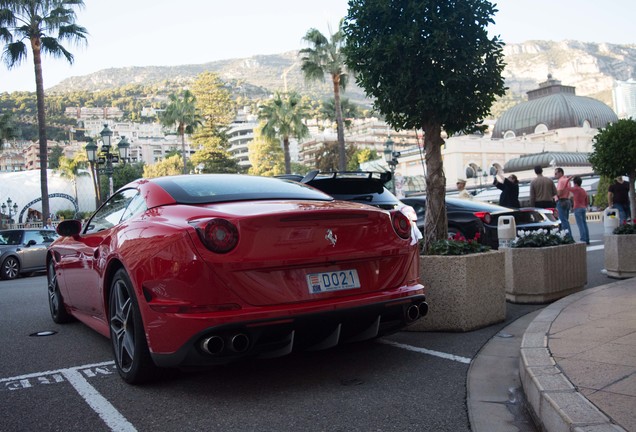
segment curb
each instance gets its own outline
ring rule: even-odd
[[[548,347],[548,336],[553,322],[567,306],[595,292],[604,290],[607,286],[601,286],[573,294],[547,306],[528,326],[521,341],[519,364],[520,379],[528,403],[542,430],[548,431],[605,432],[627,431],[615,424],[593,404],[577,390],[555,362]]]

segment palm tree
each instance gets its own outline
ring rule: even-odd
[[[184,90],[180,97],[172,93],[169,97],[170,101],[164,112],[160,116],[160,120],[163,126],[170,127],[177,124],[177,133],[181,138],[183,165],[183,174],[187,174],[187,162],[185,146],[185,134],[192,134],[196,128],[202,123],[202,118],[198,112],[196,106],[196,97],[188,90]]]
[[[42,217],[44,222],[49,214],[48,184],[47,173],[47,143],[45,113],[45,99],[42,68],[42,54],[49,54],[56,58],[63,57],[72,65],[74,59],[73,55],[60,43],[65,41],[74,42],[85,42],[87,33],[86,29],[75,24],[76,15],[73,7],[84,7],[83,0],[0,0],[0,41],[6,43],[1,57],[9,69],[18,65],[27,57],[27,40],[32,50],[35,73],[39,143],[41,193],[42,197]]]
[[[345,36],[342,30],[343,20],[338,24],[338,30],[327,39],[321,32],[314,28],[310,29],[303,38],[312,47],[300,50],[302,64],[301,69],[308,80],[324,80],[325,73],[330,76],[333,84],[334,99],[339,156],[339,170],[344,171],[346,167],[346,154],[344,138],[344,128],[342,110],[340,98],[340,89],[345,89],[348,77],[345,65],[345,57],[341,50],[345,43]]]
[[[77,183],[77,176],[88,174],[85,170],[88,160],[86,152],[77,152],[73,158],[68,158],[64,156],[60,157],[58,169],[61,177],[70,179],[73,184],[74,190],[74,197],[77,203],[79,202],[78,198]]]
[[[291,174],[291,163],[289,149],[289,141],[290,137],[294,137],[299,140],[309,135],[308,127],[302,122],[306,115],[306,108],[301,99],[300,95],[294,91],[283,96],[277,92],[274,97],[259,107],[259,119],[264,121],[261,132],[266,137],[270,139],[280,138],[283,142],[284,157],[285,163],[285,174]]]

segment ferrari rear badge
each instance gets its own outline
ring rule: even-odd
[[[329,241],[334,248],[336,245],[337,239],[337,235],[334,235],[331,229],[328,229],[325,236],[325,239]]]

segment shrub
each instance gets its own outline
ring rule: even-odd
[[[574,243],[574,241],[571,237],[567,235],[567,230],[551,230],[539,229],[541,230],[529,231],[519,230],[517,233],[517,238],[511,242],[511,248],[534,248],[555,246]]]
[[[636,219],[630,223],[625,223],[621,225],[614,229],[613,234],[622,235],[636,234]]]
[[[431,243],[428,253],[428,255],[464,255],[489,251],[491,247],[479,243],[479,234],[478,232],[472,240],[467,240],[464,236],[459,233],[457,233],[452,239],[438,240]]]

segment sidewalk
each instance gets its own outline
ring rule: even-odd
[[[548,431],[636,431],[636,277],[585,290],[562,299],[546,307],[528,325],[521,341],[519,363],[519,374],[526,398],[542,428]]]

